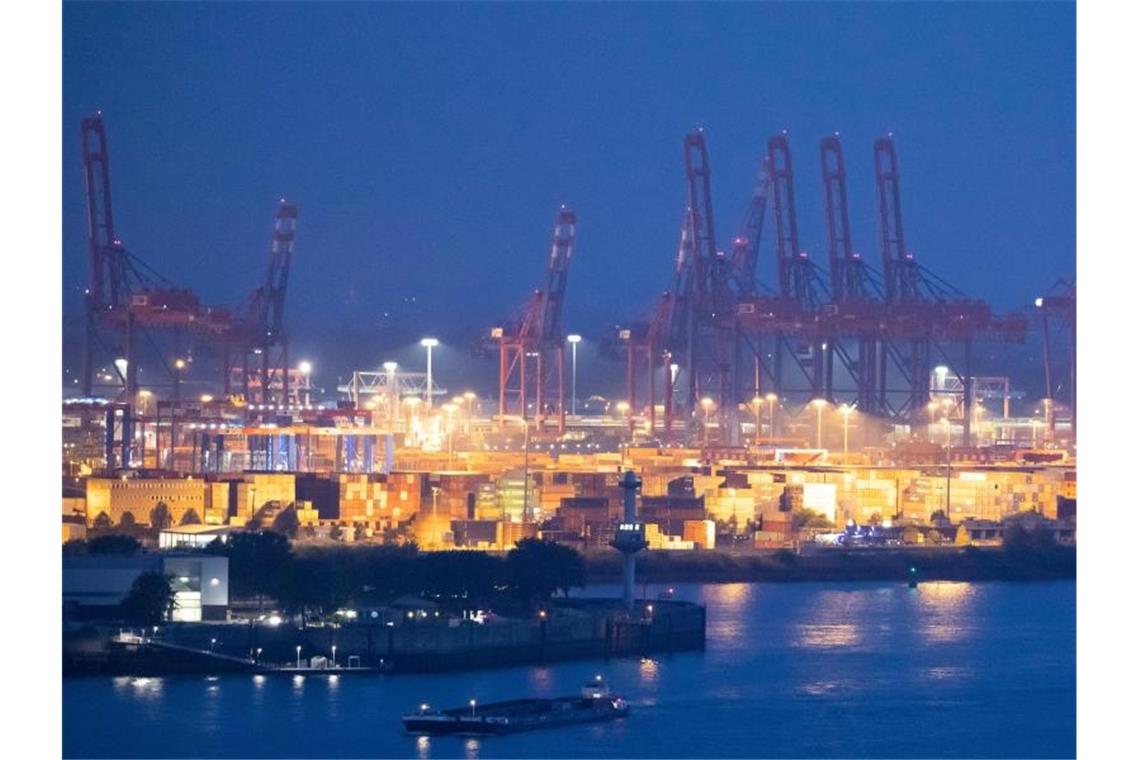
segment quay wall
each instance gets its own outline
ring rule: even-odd
[[[705,641],[705,608],[691,603],[655,600],[652,616],[642,612],[631,617],[610,602],[601,600],[573,600],[553,605],[549,619],[511,619],[479,624],[464,620],[453,626],[445,619],[432,618],[391,626],[366,623],[299,628],[235,623],[170,624],[160,629],[160,640],[183,647],[246,659],[259,648],[261,664],[296,665],[298,645],[304,662],[316,655],[330,658],[335,645],[337,665],[348,665],[350,657],[358,657],[361,667],[384,667],[396,672],[427,672],[535,664],[572,659],[637,656],[663,652],[703,649]],[[218,663],[215,657],[176,656],[141,653],[135,658],[153,670],[164,660],[178,660],[177,670],[188,668],[197,672],[233,669],[233,663]],[[84,654],[70,664],[90,664],[99,662],[88,637]],[[115,655],[115,670],[125,666],[121,655]],[[65,639],[65,673],[69,671],[68,647]]]

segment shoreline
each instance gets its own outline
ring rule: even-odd
[[[844,549],[826,549],[800,554],[790,551],[733,553],[716,551],[675,553],[660,551],[640,554],[637,563],[637,583],[665,583],[796,582],[909,581],[912,577],[918,581],[1038,581],[1076,579],[1076,547],[1062,547],[1042,552],[1011,552],[999,547],[939,548]],[[586,556],[589,583],[614,583],[621,581],[621,563],[618,557],[600,554]]]

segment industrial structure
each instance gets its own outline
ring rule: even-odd
[[[203,305],[194,291],[178,287],[125,246],[115,231],[108,140],[101,112],[81,120],[81,141],[84,170],[90,283],[85,292],[85,331],[82,373],[82,398],[94,398],[97,358],[109,358],[118,378],[113,384],[116,405],[109,410],[98,404],[98,415],[112,414],[114,424],[107,423],[109,463],[113,457],[123,468],[131,465],[140,402],[138,376],[144,346],[151,349],[148,360],[157,363],[173,391],[164,403],[170,415],[171,439],[176,435],[177,419],[186,415],[179,389],[192,361],[187,345],[192,340],[222,351],[222,393],[229,399],[236,378],[240,390],[239,405],[254,417],[301,405],[291,392],[287,334],[284,327],[284,305],[292,255],[297,207],[280,199],[265,280],[249,297],[244,308],[237,311]],[[250,357],[259,363],[255,374],[250,370]],[[112,429],[117,437],[117,447],[111,447]]]
[[[509,416],[517,416],[529,425],[531,404],[534,410],[533,423],[538,430],[552,428],[560,433],[564,431],[566,418],[564,361],[566,340],[562,323],[562,314],[575,237],[576,217],[574,212],[562,206],[555,220],[545,287],[534,291],[517,316],[491,331],[491,338],[497,343],[499,362],[499,418],[500,424]]]
[[[702,129],[683,137],[686,201],[668,290],[661,294],[645,321],[619,328],[616,343],[625,366],[626,398],[567,421],[565,346],[563,312],[578,219],[565,205],[556,213],[545,279],[512,318],[484,334],[479,346],[499,359],[497,415],[474,419],[471,390],[433,410],[432,399],[449,394],[431,377],[431,350],[437,339],[425,338],[427,373],[386,363],[382,371],[359,371],[336,386],[345,396],[333,405],[312,399],[311,365],[290,366],[285,306],[298,214],[297,206],[280,199],[264,279],[235,310],[205,306],[194,292],[176,286],[127,249],[117,235],[112,207],[108,144],[101,114],[82,120],[90,269],[81,396],[65,403],[65,419],[78,420],[73,445],[99,454],[107,470],[142,467],[217,474],[235,468],[290,470],[333,468],[367,473],[387,469],[399,444],[430,453],[453,449],[456,412],[464,421],[464,437],[483,446],[515,446],[507,423],[524,422],[523,446],[575,448],[623,445],[701,446],[708,452],[783,447],[811,440],[787,421],[804,409],[818,419],[825,403],[898,424],[903,431],[925,425],[930,442],[936,415],[959,428],[963,447],[974,443],[979,397],[1000,401],[1007,438],[992,432],[993,442],[1011,442],[1028,422],[1010,420],[1010,399],[1018,397],[1006,377],[979,377],[972,362],[976,344],[1024,342],[1030,322],[1024,315],[998,316],[983,302],[969,298],[928,270],[908,247],[903,223],[901,173],[893,135],[877,138],[872,149],[880,255],[878,270],[857,250],[848,203],[848,165],[838,133],[822,138],[818,151],[827,238],[826,265],[820,266],[801,246],[791,142],[786,132],[768,138],[744,218],[725,253],[718,243],[708,142]],[[1046,443],[1054,440],[1058,402],[1065,401],[1075,430],[1075,285],[1062,281],[1035,303],[1044,340]],[[220,356],[218,392],[185,398],[181,387],[195,369],[190,343]],[[141,389],[137,375],[144,348],[160,362],[159,378]],[[1068,352],[1069,382],[1055,383],[1057,363]],[[110,358],[118,377],[95,371]],[[761,435],[764,404],[768,409],[767,436]],[[822,441],[821,419],[815,420],[817,448]],[[71,462],[96,461],[72,451]],[[787,412],[777,426],[774,404]],[[764,233],[772,254],[764,265]]]
[[[708,151],[703,130],[685,136],[684,153],[688,198],[671,290],[662,295],[647,322],[618,329],[626,353],[627,391],[633,414],[641,414],[637,401],[640,375],[647,376],[646,434],[657,438],[656,391],[658,373],[664,377],[663,439],[672,440],[676,418],[695,426],[700,406],[707,417],[715,413],[722,444],[738,444],[740,427],[736,414],[741,405],[757,404],[768,392],[793,405],[819,400],[834,403],[841,395],[866,413],[903,422],[920,422],[930,395],[929,374],[935,359],[949,367],[965,389],[964,408],[972,409],[972,348],[979,341],[1022,342],[1028,323],[1022,316],[999,317],[983,302],[970,299],[924,267],[906,245],[903,223],[899,163],[892,134],[875,140],[873,154],[877,192],[882,271],[876,272],[854,248],[847,202],[846,166],[838,134],[826,137],[819,144],[828,238],[828,273],[824,273],[800,246],[792,156],[786,132],[769,138],[758,185],[730,257],[716,246]],[[763,220],[771,209],[776,287],[768,287],[757,278]],[[970,413],[966,412],[964,439],[970,441]]]

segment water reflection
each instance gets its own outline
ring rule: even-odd
[[[965,582],[958,582],[942,581],[940,582],[928,582],[920,584],[917,589],[920,602],[941,610],[947,610],[959,608],[972,598],[974,592],[972,584]]]
[[[809,624],[800,626],[800,634],[797,642],[799,646],[814,648],[850,647],[860,642],[860,632],[855,624]]]
[[[954,666],[944,666],[925,669],[923,677],[928,680],[938,681],[943,683],[968,680],[971,676],[970,668]]]
[[[640,680],[645,684],[656,684],[659,678],[659,664],[655,659],[644,657],[640,660],[639,669]]]
[[[474,738],[468,738],[464,744],[465,757],[469,760],[473,760],[479,757],[479,751],[480,745],[478,740]]]
[[[548,667],[535,667],[529,670],[529,674],[533,690],[538,694],[549,694],[552,686],[552,670]]]
[[[149,700],[156,700],[161,697],[163,688],[163,678],[149,678],[142,677],[129,680],[135,696],[141,698]]]
[[[927,642],[941,644],[962,641],[970,636],[976,590],[972,584],[961,582],[934,582],[920,584],[917,590],[920,609],[925,618],[919,630],[921,635]]]
[[[295,694],[299,694],[303,692],[303,688],[305,679],[304,675],[298,674],[293,676],[292,682],[293,684],[293,690]]]
[[[430,756],[430,739],[426,736],[419,736],[416,741],[416,749],[418,760],[427,760]]]

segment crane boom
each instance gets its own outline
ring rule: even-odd
[[[548,268],[546,288],[543,295],[541,318],[538,327],[538,340],[545,345],[560,345],[563,341],[562,315],[570,263],[572,258],[576,223],[576,213],[562,206],[555,220]]]
[[[256,297],[256,332],[259,341],[265,344],[272,344],[284,339],[284,307],[293,250],[298,209],[296,205],[281,200],[277,210],[266,278]]]
[[[730,265],[739,295],[751,296],[756,291],[756,267],[759,257],[759,250],[771,181],[768,157],[763,159],[757,182],[754,188],[748,212],[740,233],[735,239]]]
[[[115,233],[112,206],[108,143],[101,113],[83,119],[81,125],[82,151],[85,175],[89,252],[91,271],[91,283],[88,294],[89,300],[96,308],[120,306],[127,298],[125,253]]]
[[[892,134],[888,134],[874,142],[874,161],[878,193],[881,248],[887,302],[920,300],[922,276],[917,263],[906,247],[902,219],[898,161]]]

